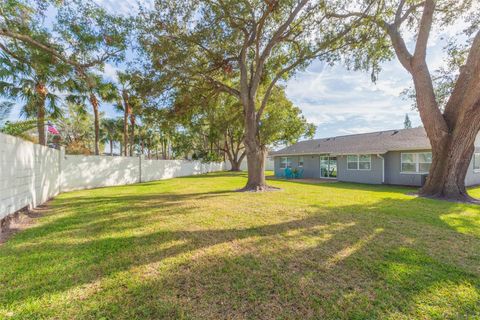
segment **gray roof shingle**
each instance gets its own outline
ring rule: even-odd
[[[423,127],[417,128],[385,131],[350,135],[326,138],[302,141],[275,152],[271,152],[269,156],[308,154],[383,154],[389,151],[414,150],[431,149],[431,146]]]

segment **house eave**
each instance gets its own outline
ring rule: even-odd
[[[280,153],[270,154],[269,157],[274,157],[297,156],[320,155],[330,155],[337,156],[347,155],[370,154],[384,154],[388,152],[393,152],[393,151],[397,152],[402,151],[414,151],[431,150],[431,147],[421,146],[423,147],[403,148],[393,148],[386,150],[369,150],[354,152],[318,152],[296,153]]]

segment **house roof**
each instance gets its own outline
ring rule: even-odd
[[[342,136],[302,141],[275,152],[271,152],[270,156],[292,155],[311,154],[336,154],[340,155],[344,154],[383,154],[389,151],[416,150],[432,149],[424,128],[413,128],[411,129],[392,130],[360,134]]]

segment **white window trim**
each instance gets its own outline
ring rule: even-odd
[[[401,160],[400,167],[400,174],[418,175],[422,175],[430,173],[428,172],[423,172],[419,171],[419,168],[420,164],[418,155],[424,153],[432,153],[430,152],[402,152],[400,155]],[[416,171],[414,172],[403,171],[403,155],[405,154],[409,154],[414,155],[414,162],[409,162],[407,163],[414,164],[415,164]],[[429,163],[426,163],[422,162],[422,163],[427,164]]]
[[[372,169],[372,158],[371,154],[352,154],[346,156],[347,158],[347,171],[371,171]],[[370,168],[368,169],[360,169],[360,162],[368,162],[366,161],[360,161],[360,156],[368,156],[369,158]],[[355,169],[350,169],[348,166],[349,161],[348,160],[348,156],[356,156],[357,158],[357,168]],[[355,162],[350,162],[353,163]]]

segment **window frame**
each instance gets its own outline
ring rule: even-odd
[[[299,156],[298,161],[298,166],[299,168],[303,168],[304,164],[304,156]]]
[[[400,173],[403,174],[428,174],[430,170],[426,171],[420,171],[420,164],[432,164],[432,162],[420,162],[420,154],[430,154],[430,159],[432,156],[432,152],[401,152],[400,155]],[[408,164],[412,164],[415,165],[415,171],[404,171],[403,166],[404,163]],[[413,155],[413,162],[405,162],[404,159],[404,155]]]
[[[280,157],[280,169],[292,168],[292,158],[290,157]],[[284,158],[285,160],[285,167],[282,167],[283,162],[284,164]]]
[[[352,171],[371,171],[372,169],[372,155],[370,154],[354,154],[350,155],[347,155],[347,170]],[[360,167],[360,163],[369,163],[369,168],[367,169],[361,169]],[[353,169],[349,167],[349,163],[356,163],[356,167],[357,168]],[[369,162],[365,161],[360,161],[360,159],[363,155],[363,157],[368,157]],[[356,157],[356,161],[349,161],[349,157],[354,157],[352,156]]]

